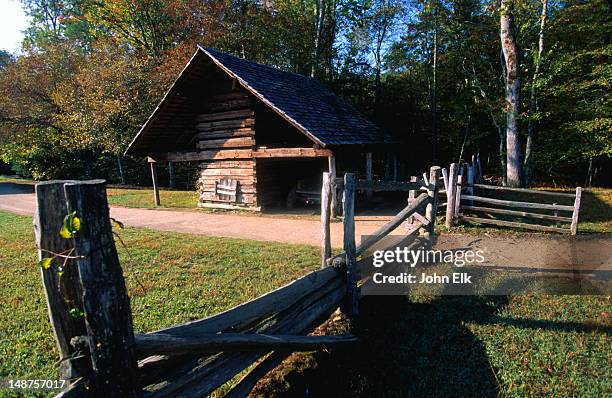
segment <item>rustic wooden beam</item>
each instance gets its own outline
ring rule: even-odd
[[[241,109],[243,110],[228,111],[211,113],[201,114],[195,117],[197,122],[207,122],[219,120],[224,120],[242,118],[250,118],[254,116],[253,110],[249,109]]]
[[[454,216],[455,218],[459,215],[461,206],[461,195],[463,179],[463,175],[459,174],[457,177],[457,182],[455,196],[455,201]],[[459,168],[459,172],[461,172],[462,168],[460,166]]]
[[[331,192],[332,188],[331,183],[330,173],[324,171],[322,180],[321,203],[321,267],[326,267],[327,263],[326,264],[327,259],[331,257],[331,243],[330,222]]]
[[[301,157],[328,157],[332,155],[331,150],[327,149],[305,148],[270,148],[266,149],[260,148],[253,152],[253,158],[270,158]]]
[[[260,334],[223,333],[215,333],[211,334],[204,334],[188,338],[183,338],[161,334],[135,334],[136,352],[139,357],[164,354],[174,355],[189,354],[202,354],[235,351],[261,351],[266,352],[275,350],[298,351],[311,351],[352,345],[358,341],[357,337],[351,335],[317,336],[276,335]]]
[[[457,188],[458,166],[456,163],[452,163],[449,170],[449,174],[447,178],[446,191],[447,203],[446,207],[445,226],[450,229],[454,224],[455,214],[454,212],[455,208],[456,194]]]
[[[355,235],[354,204],[355,192],[355,183],[354,174],[347,172],[344,177],[343,212],[344,218],[343,225],[344,241],[343,245],[346,259],[347,285],[345,311],[349,317],[353,317],[357,316],[359,312],[359,293],[357,285],[359,278],[357,274],[357,269]]]
[[[474,183],[472,187],[489,190],[503,191],[514,192],[520,192],[539,195],[556,196],[560,197],[575,198],[575,194],[537,190],[521,188],[517,188],[498,186],[492,185],[478,184]]]
[[[269,372],[274,369],[286,359],[292,353],[284,351],[275,351],[257,365],[235,385],[231,389],[223,398],[242,398],[247,397],[255,385]]]
[[[255,146],[255,141],[254,137],[250,136],[248,137],[242,137],[234,138],[220,139],[204,140],[197,142],[196,147],[200,149],[225,148],[250,147]]]
[[[92,379],[95,396],[110,397],[137,397],[136,373],[137,367],[135,352],[130,301],[115,246],[106,194],[106,184],[104,180],[65,183],[64,187],[68,212],[74,212],[80,220],[80,228],[72,240],[77,258],[79,275],[83,291],[83,308],[93,372]]]
[[[465,216],[461,215],[461,219],[472,222],[476,222],[482,224],[487,224],[501,226],[534,230],[548,232],[568,233],[571,231],[568,229],[560,228],[558,227],[546,226],[531,224],[514,222],[499,220]]]
[[[239,129],[215,130],[216,131],[201,132],[196,134],[196,139],[210,139],[231,138],[248,137],[252,137],[256,134],[253,128],[237,128]]]
[[[255,121],[254,118],[246,118],[248,119],[225,120],[210,122],[205,122],[199,123],[195,126],[198,131],[203,131],[224,130],[228,129],[239,128],[252,127]]]
[[[574,206],[544,204],[528,202],[524,202],[504,200],[483,197],[468,195],[461,195],[462,200],[467,200],[476,202],[480,202],[499,205],[508,207],[523,208],[566,211],[573,212],[574,210]]]
[[[328,171],[330,175],[331,197],[331,214],[330,212],[331,217],[337,217],[337,210],[338,202],[337,198],[336,169],[336,164],[335,157],[332,155],[328,157]]]
[[[430,168],[429,183],[429,187],[427,195],[429,196],[429,202],[426,207],[425,218],[428,220],[428,224],[425,230],[425,236],[433,236],[435,232],[435,228],[437,208],[438,200],[440,173],[440,166],[433,166]]]
[[[149,163],[151,172],[153,191],[153,196],[155,205],[158,206],[160,205],[160,196],[158,182],[157,174],[156,161],[149,157]]]
[[[582,187],[577,187],[572,216],[572,221],[570,231],[571,229],[571,235],[575,235],[577,234],[577,230],[579,214],[581,202]]]
[[[74,260],[55,257],[53,265],[49,267],[40,269],[48,310],[49,319],[53,328],[56,342],[61,361],[59,361],[60,374],[63,379],[72,379],[88,375],[91,371],[91,365],[88,357],[73,358],[75,350],[70,343],[72,338],[86,333],[85,320],[81,317],[72,315],[82,312],[82,291],[77,269]],[[54,257],[56,253],[66,253],[72,247],[71,241],[60,236],[59,232],[62,227],[64,218],[68,213],[64,192],[64,181],[50,181],[36,184],[35,188],[36,196],[36,212],[34,218],[34,228],[39,260]],[[59,277],[57,266],[62,266],[63,276]]]
[[[492,208],[486,207],[473,206],[469,206],[463,205],[461,209],[474,211],[483,212],[494,214],[511,215],[520,217],[537,219],[555,221],[568,222],[572,222],[572,217],[565,217],[543,214],[511,210],[507,209]]]
[[[410,206],[414,200],[416,195],[417,190],[420,189],[420,185],[419,188],[411,188],[409,191],[407,202],[408,206]],[[411,176],[410,179],[410,183],[419,185],[421,184],[417,184],[417,177],[415,176]],[[413,216],[409,216],[407,220],[407,224],[408,223],[410,227],[413,223],[414,218]]]

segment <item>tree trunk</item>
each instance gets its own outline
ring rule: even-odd
[[[518,50],[515,37],[515,31],[513,14],[508,0],[501,0],[500,33],[501,44],[505,62],[506,72],[506,139],[507,167],[507,178],[509,186],[518,187],[522,185],[521,174],[520,151],[521,151],[519,131],[520,95],[520,78],[518,56]]]
[[[316,77],[318,74],[319,63],[321,50],[321,41],[325,15],[326,10],[325,9],[326,4],[324,0],[316,0],[315,31],[315,38],[314,49],[315,51],[314,58],[311,70],[311,77]]]
[[[120,154],[119,156],[118,154],[117,156],[117,160],[118,168],[120,176],[121,184],[124,185],[126,184],[125,174],[124,172]]]
[[[432,56],[433,60],[432,80],[431,101],[432,132],[432,164],[435,165],[437,164],[437,143],[438,139],[437,134],[437,64],[437,51],[438,53],[437,45],[438,37],[437,18],[435,13],[434,16],[434,23],[433,52]]]
[[[532,81],[530,95],[530,107],[526,145],[525,156],[523,170],[524,182],[526,186],[530,183],[531,171],[531,165],[533,149],[534,123],[533,118],[538,110],[536,91],[536,84],[539,74],[542,56],[544,52],[544,33],[547,16],[547,12],[548,0],[542,0],[542,10],[540,18],[540,26],[539,33],[538,50],[535,61],[535,66]]]

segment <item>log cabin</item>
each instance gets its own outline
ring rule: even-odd
[[[198,162],[200,207],[238,208],[255,210],[288,202],[288,197],[299,192],[300,182],[311,178],[321,180],[321,172],[329,170],[335,178],[337,161],[339,169],[355,171],[364,165],[366,177],[372,178],[372,153],[391,153],[398,142],[397,138],[381,129],[328,89],[316,79],[259,64],[208,48],[198,46],[195,53],[126,150],[126,155],[147,156],[151,167],[155,201],[160,204],[155,164],[170,162]],[[392,160],[393,178],[397,177],[397,157],[386,156]]]

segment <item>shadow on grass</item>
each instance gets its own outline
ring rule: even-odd
[[[412,303],[408,297],[394,296],[368,296],[361,301],[360,314],[351,332],[361,337],[361,344],[353,350],[309,353],[299,355],[281,381],[272,381],[256,392],[257,396],[315,397],[332,396],[377,396],[428,397],[497,397],[500,387],[481,341],[465,327],[465,322],[484,322],[506,303],[505,297],[495,297],[486,301],[482,298],[469,296],[446,296],[427,303]]]

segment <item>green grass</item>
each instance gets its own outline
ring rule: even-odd
[[[107,193],[109,205],[136,208],[159,208],[160,206],[155,206],[153,196],[152,188],[126,188],[114,186],[107,187]],[[195,189],[190,191],[160,189],[160,198],[161,207],[170,208],[196,208],[198,201],[198,195]]]
[[[319,249],[310,247],[152,231],[147,229],[127,228],[119,233],[130,250],[132,261],[128,260],[125,250],[117,246],[131,296],[135,332],[146,332],[211,315],[258,296],[284,284],[318,267]],[[4,286],[0,290],[0,378],[9,376],[30,377],[57,377],[57,372],[54,363],[57,359],[57,352],[48,318],[36,256],[31,218],[0,211],[0,283]],[[138,288],[137,278],[146,286],[144,293]]]

